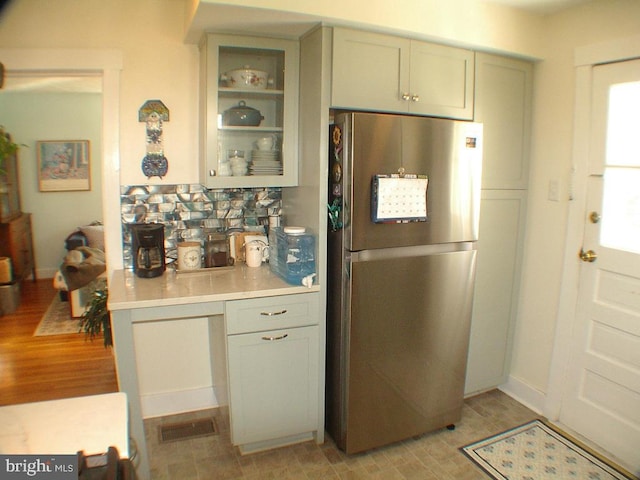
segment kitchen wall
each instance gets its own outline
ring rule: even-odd
[[[135,185],[151,183],[170,184],[197,183],[198,135],[198,50],[196,45],[184,45],[183,40],[184,0],[88,0],[84,1],[64,0],[53,2],[45,0],[18,0],[8,2],[0,18],[0,48],[57,48],[120,49],[123,55],[123,68],[120,79],[121,90],[120,139],[121,183],[125,185]],[[146,153],[145,122],[138,122],[138,110],[149,99],[160,99],[170,110],[170,120],[163,123],[165,155],[169,162],[169,171],[162,181],[156,178],[150,182],[139,167]],[[120,192],[105,192],[105,194],[118,196]]]
[[[199,23],[190,21],[195,11],[205,16],[222,30],[232,31],[240,28],[251,14],[242,7],[258,8],[260,16],[277,25],[286,21],[291,29],[299,31],[312,25],[313,21],[323,21],[332,25],[345,25],[397,34],[409,35],[415,38],[461,46],[513,53],[517,55],[540,58],[544,54],[539,34],[543,21],[542,17],[480,0],[401,0],[395,3],[384,0],[349,0],[340,2],[304,0],[300,1],[282,0],[187,0],[189,8],[186,20],[190,23],[187,38],[190,43],[198,42]],[[250,23],[252,30],[260,31],[260,22]],[[226,6],[206,16],[210,9],[221,5]],[[287,35],[287,29],[280,29],[279,35]],[[270,9],[275,9],[277,13],[271,14]]]
[[[338,23],[410,34],[422,38],[438,39],[491,51],[506,52],[541,60],[536,68],[528,230],[521,297],[512,370],[513,381],[543,395],[547,388],[561,277],[568,204],[569,173],[571,166],[573,101],[573,52],[575,47],[640,33],[640,3],[636,0],[599,0],[547,17],[534,16],[505,7],[476,5],[466,0],[447,2],[436,0],[403,0],[401,4],[379,0],[344,0],[337,9],[334,2],[275,0],[225,0],[225,5],[252,6],[333,18]],[[55,0],[13,1],[0,19],[0,46],[30,48],[117,48],[123,51],[124,67],[121,77],[121,184],[126,185],[153,183],[179,184],[197,182],[198,131],[197,86],[197,46],[183,42],[186,19],[183,0]],[[169,161],[169,172],[163,181],[147,181],[139,168],[145,152],[144,124],[137,122],[137,110],[146,100],[160,98],[171,111],[171,120],[164,124],[165,153]],[[558,180],[561,195],[559,202],[547,200],[549,180]],[[241,25],[241,17],[228,20]],[[206,5],[222,3],[209,0]],[[104,192],[106,196],[120,192]]]
[[[64,239],[79,227],[102,220],[102,144],[101,140],[102,124],[101,120],[102,98],[101,93],[63,93],[22,91],[0,91],[0,124],[5,126],[17,142],[26,145],[19,152],[19,169],[22,211],[32,213],[32,227],[34,239],[36,274],[39,278],[52,278],[60,266],[65,255]],[[37,153],[36,140],[90,140],[91,191],[53,192],[40,192],[38,182]]]
[[[547,392],[560,291],[569,203],[569,190],[572,160],[573,117],[575,94],[573,61],[575,48],[640,34],[640,3],[636,0],[599,0],[547,17],[539,36],[544,42],[545,60],[537,65],[534,84],[534,111],[528,216],[519,311],[511,370],[512,380],[542,394]],[[548,200],[549,181],[557,181],[560,188],[560,201]]]
[[[0,46],[22,48],[113,48],[123,50],[123,67],[121,77],[120,153],[121,157],[121,183],[127,185],[153,183],[182,184],[197,182],[198,140],[198,45],[184,43],[186,18],[185,5],[193,0],[87,0],[80,2],[73,0],[36,0],[9,2],[0,19]],[[536,35],[540,22],[538,17],[502,7],[480,8],[468,0],[463,0],[465,8],[454,7],[455,2],[443,2],[439,0],[404,0],[403,9],[385,0],[377,0],[374,4],[365,0],[342,1],[338,10],[332,2],[284,2],[280,0],[242,1],[209,2],[210,3],[277,8],[305,14],[320,14],[341,23],[348,22],[416,35],[502,51],[514,51],[521,55],[534,57],[540,54],[539,39]],[[148,180],[141,171],[140,164],[145,154],[145,124],[138,121],[138,110],[148,99],[161,99],[170,111],[170,121],[163,123],[164,149],[169,162],[168,172],[162,181],[155,178]],[[242,24],[242,16],[234,19],[236,24]]]

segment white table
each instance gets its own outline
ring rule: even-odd
[[[124,392],[22,404],[0,407],[0,454],[76,454],[79,450],[88,455],[105,453],[110,446],[116,447],[121,458],[129,457],[127,398]]]

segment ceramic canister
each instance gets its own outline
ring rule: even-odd
[[[178,244],[178,270],[193,270],[201,268],[201,246],[200,242],[187,241],[189,242],[183,242]]]

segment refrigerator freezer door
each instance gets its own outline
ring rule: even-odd
[[[361,113],[349,113],[336,116],[336,122],[343,128],[344,148],[343,152],[344,186],[346,249],[353,251],[380,248],[477,240],[479,217],[479,206],[482,154],[482,124],[433,118]],[[374,223],[371,218],[371,183],[375,174],[397,174],[402,167],[407,174],[428,175],[427,206],[427,221],[411,223]]]
[[[347,303],[350,310],[343,318],[347,334],[343,340],[345,356],[344,372],[347,388],[343,391],[342,432],[331,432],[339,446],[349,453],[355,453],[404,439],[455,423],[461,418],[475,267],[476,250],[469,250],[415,257],[403,257],[351,263],[351,300]]]

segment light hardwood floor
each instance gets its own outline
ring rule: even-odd
[[[33,337],[34,333],[42,316],[58,292],[53,288],[51,279],[44,279],[36,281],[27,280],[22,283],[21,302],[17,310],[11,314],[0,316],[0,405],[5,405],[115,392],[117,391],[117,384],[113,351],[103,346],[101,339],[90,341],[81,333],[74,334]]]

